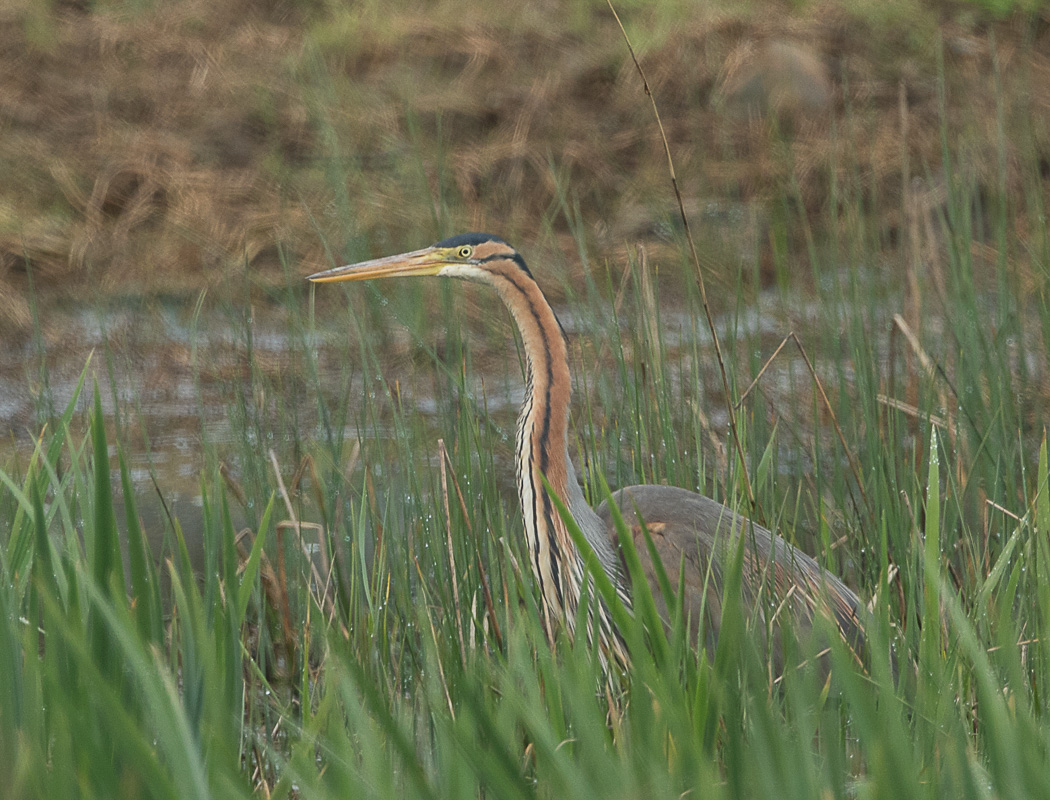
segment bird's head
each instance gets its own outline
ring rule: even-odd
[[[319,283],[325,282],[354,281],[387,277],[434,276],[453,277],[468,280],[489,282],[494,269],[511,261],[528,274],[528,270],[520,255],[502,239],[491,234],[469,233],[449,238],[423,249],[392,256],[357,263],[324,271],[308,276],[308,280]]]

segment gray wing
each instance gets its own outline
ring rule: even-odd
[[[656,572],[642,533],[643,520],[673,588],[677,588],[680,572],[684,577],[684,610],[688,615],[695,643],[702,619],[705,620],[705,645],[712,651],[721,623],[723,571],[735,551],[740,536],[744,537],[742,591],[745,614],[763,631],[773,632],[772,655],[779,673],[782,663],[779,629],[791,623],[794,637],[804,642],[812,631],[815,614],[821,614],[834,621],[842,636],[856,654],[864,647],[864,630],[860,617],[862,606],[857,596],[831,573],[821,567],[813,559],[778,536],[707,497],[675,487],[644,485],[628,487],[612,495],[633,537],[644,572],[661,613],[666,615],[666,607],[657,586]],[[596,510],[614,544],[618,540],[607,501]]]

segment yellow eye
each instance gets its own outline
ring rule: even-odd
[[[462,259],[468,259],[472,256],[473,252],[473,248],[468,245],[464,245],[457,250],[457,255]]]

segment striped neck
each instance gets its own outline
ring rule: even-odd
[[[553,619],[573,625],[579,593],[579,554],[551,498],[552,492],[569,505],[569,483],[576,485],[576,477],[567,453],[568,433],[568,414],[571,392],[566,343],[551,309],[545,300],[541,310],[550,324],[537,326],[534,319],[520,320],[515,314],[525,347],[527,365],[526,388],[516,432],[517,474],[518,492],[521,503],[525,533],[534,574],[544,601],[544,611],[548,630],[553,630]],[[550,493],[544,483],[544,477],[550,488]]]
[[[567,343],[557,317],[518,254],[514,257],[487,262],[484,281],[494,286],[511,313],[521,335],[527,362],[527,386],[516,430],[517,482],[531,567],[543,597],[544,621],[550,634],[561,623],[573,634],[583,580],[584,562],[544,484],[544,477],[554,494],[563,501],[625,601],[629,603],[617,556],[601,521],[585,501],[568,454],[571,383]],[[622,657],[622,643],[614,630],[606,605],[601,601],[599,622],[604,648]]]
[[[569,504],[569,484],[576,485],[576,477],[567,452],[571,381],[566,340],[553,311],[530,274],[511,261],[502,261],[500,267],[490,272],[496,289],[511,312],[522,338],[527,364],[526,389],[516,431],[517,484],[531,566],[543,597],[545,621],[549,630],[553,630],[552,623],[566,621],[571,625],[578,596],[578,582],[574,580],[579,554],[544,484],[544,477],[554,494]]]

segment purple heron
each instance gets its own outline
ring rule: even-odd
[[[387,277],[442,276],[483,283],[494,288],[510,312],[520,333],[527,364],[527,384],[516,435],[517,485],[531,567],[542,598],[542,611],[548,632],[563,624],[572,635],[585,574],[585,561],[551,498],[551,491],[564,502],[621,599],[630,608],[631,590],[608,502],[593,510],[584,498],[568,454],[571,383],[567,339],[551,307],[520,254],[497,236],[472,233],[452,237],[425,249],[331,269],[308,276],[314,282],[353,281]],[[782,661],[780,628],[790,620],[796,639],[812,632],[817,614],[829,619],[856,653],[864,638],[858,597],[836,577],[787,541],[709,498],[679,488],[655,485],[625,487],[612,495],[634,537],[637,552],[661,615],[667,612],[643,530],[643,523],[672,582],[683,574],[685,591],[682,601],[695,641],[703,623],[707,647],[713,648],[721,623],[723,572],[743,538],[742,602],[746,616],[758,620],[772,636],[770,654],[779,673]],[[630,659],[605,603],[597,603],[602,650],[626,665]]]

